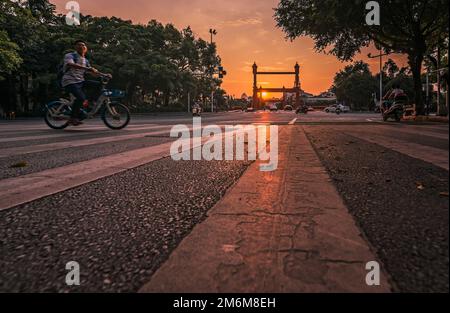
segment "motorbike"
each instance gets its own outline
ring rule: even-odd
[[[383,103],[381,107],[381,112],[383,119],[385,122],[390,118],[394,119],[395,121],[400,122],[405,112],[405,106],[408,101],[408,100],[407,96],[398,96],[392,101],[388,101],[390,100],[383,101]]]
[[[308,114],[308,107],[306,106],[301,106],[297,108],[296,113],[297,114]]]
[[[202,111],[200,107],[197,106],[192,108],[192,112],[193,116],[197,116],[200,117],[201,115],[201,111]]]

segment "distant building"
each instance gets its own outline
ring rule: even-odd
[[[330,91],[326,91],[328,92],[323,92],[317,97],[322,98],[336,98],[336,97],[335,93],[334,93]]]
[[[288,101],[292,99],[295,99],[296,95],[295,93],[291,93],[287,92],[285,93],[284,94],[284,98]],[[309,98],[313,97],[313,94],[308,93],[301,89],[300,92],[300,97],[303,98]]]

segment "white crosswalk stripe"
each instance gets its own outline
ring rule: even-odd
[[[21,141],[38,140],[48,139],[65,138],[69,139],[73,137],[77,137],[77,136],[89,134],[87,131],[91,131],[92,133],[99,134],[119,134],[115,131],[112,130],[100,131],[97,129],[87,128],[89,129],[84,129],[66,130],[59,133],[52,134],[48,135],[38,135],[40,134],[17,137],[0,138],[0,143],[15,142]],[[160,126],[140,127],[136,127],[124,130],[122,130],[120,134],[121,134],[133,131],[163,129],[169,129],[169,126],[164,126],[158,125]]]
[[[55,168],[49,169],[39,172],[12,178],[0,180],[0,211],[53,194],[87,183],[125,171],[146,164],[150,162],[170,156],[170,149],[173,142],[169,142],[154,146],[138,149],[97,158],[86,161]],[[191,138],[182,140],[186,143],[190,143],[186,147],[181,144],[184,147],[180,153],[193,149],[204,144],[211,137],[202,137],[199,142],[195,142]],[[120,136],[129,138],[135,134],[128,136]],[[222,140],[222,136],[214,140]],[[235,133],[237,134],[244,131],[242,130]],[[68,143],[64,142],[61,145]]]

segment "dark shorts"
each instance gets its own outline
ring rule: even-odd
[[[72,108],[72,118],[79,118],[81,106],[85,100],[96,101],[100,97],[101,93],[101,83],[97,81],[85,81],[78,83],[72,84],[65,86],[66,92],[72,94],[75,98]]]

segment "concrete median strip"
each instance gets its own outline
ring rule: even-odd
[[[209,213],[207,219],[196,227],[182,242],[146,285],[141,288],[140,292],[229,292],[233,293],[300,292],[390,292],[390,287],[385,274],[381,273],[381,286],[370,286],[366,285],[366,263],[377,260],[357,227],[300,126],[282,128],[280,134],[279,170],[272,172],[260,172],[258,162],[253,163],[240,180]]]

